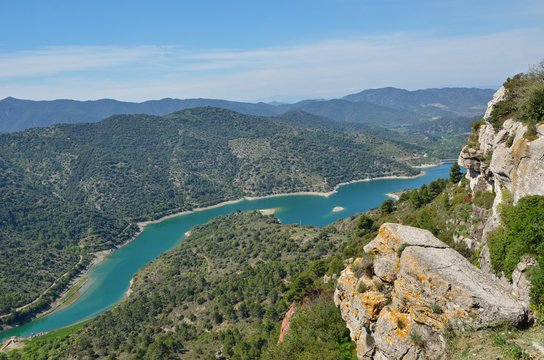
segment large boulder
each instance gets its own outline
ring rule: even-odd
[[[446,325],[457,326],[468,324],[475,328],[492,326],[505,323],[520,325],[528,321],[529,310],[525,302],[512,295],[511,290],[503,285],[499,280],[475,267],[458,253],[436,238],[428,231],[398,224],[387,223],[382,225],[376,238],[363,249],[374,256],[373,276],[358,270],[363,260],[357,259],[342,272],[335,293],[335,303],[339,307],[357,347],[359,359],[436,359],[441,357],[445,349],[443,330]]]

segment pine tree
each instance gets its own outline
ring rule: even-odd
[[[462,178],[463,174],[457,162],[456,162],[452,165],[450,173],[450,181],[455,184],[459,182]]]

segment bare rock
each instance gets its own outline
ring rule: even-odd
[[[380,228],[377,237],[364,247],[364,251],[379,256],[387,255],[392,253],[396,254],[399,249],[403,246],[419,246],[428,247],[447,248],[448,246],[441,241],[434,237],[430,231],[422,229],[394,223],[384,223]]]
[[[400,298],[408,304],[414,318],[417,322],[427,324],[439,329],[449,322],[463,321],[477,328],[486,327],[502,324],[506,322],[515,325],[523,324],[528,318],[528,309],[526,305],[510,294],[507,288],[494,277],[473,266],[468,260],[451,248],[444,249],[415,247],[409,247],[403,252],[399,276],[395,284],[395,291],[394,296]]]
[[[518,325],[527,321],[529,311],[526,304],[511,294],[511,290],[494,277],[478,269],[458,253],[436,238],[428,231],[401,225],[388,223],[381,226],[378,236],[365,247],[365,251],[375,254],[374,271],[375,275],[372,279],[366,274],[358,278],[358,271],[353,271],[360,259],[356,260],[341,273],[334,298],[350,331],[351,338],[356,342],[359,359],[440,359],[444,353],[445,345],[442,333],[446,324],[470,324],[476,328],[492,326],[506,322]],[[387,276],[391,272],[396,272],[394,276]],[[361,293],[359,289],[369,289]]]
[[[281,325],[280,332],[277,343],[281,343],[286,335],[287,335],[290,329],[290,324],[293,317],[295,313],[296,305],[293,303],[285,315]]]
[[[486,111],[484,115],[484,120],[488,120],[491,114],[493,106],[499,102],[500,101],[504,99],[505,95],[505,90],[504,86],[500,86],[502,87],[498,89],[493,96],[492,100],[489,101],[488,104]]]
[[[524,256],[521,260],[517,265],[512,274],[512,291],[515,296],[528,303],[530,302],[530,290],[532,285],[528,277],[527,270],[534,267],[538,267],[538,261],[534,257],[530,256]]]

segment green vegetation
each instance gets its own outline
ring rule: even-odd
[[[413,330],[409,332],[410,340],[416,347],[422,348],[425,346],[425,342],[422,337],[416,330]]]
[[[380,212],[383,214],[388,214],[394,211],[394,200],[390,199],[385,199],[387,200],[384,200],[380,207]]]
[[[462,179],[463,175],[463,174],[457,162],[456,162],[452,165],[450,173],[450,181],[455,184],[457,183]]]
[[[477,191],[474,195],[473,200],[472,200],[475,206],[486,209],[490,209],[492,208],[495,197],[496,196],[494,192],[488,191]]]
[[[506,145],[509,149],[512,146],[515,138],[514,136],[510,136],[507,140],[506,143]]]
[[[358,217],[351,217],[321,229],[309,226],[281,225],[276,219],[254,212],[233,214],[211,220],[208,224],[193,228],[190,237],[174,250],[162,255],[136,274],[131,296],[115,307],[69,335],[51,340],[42,349],[26,348],[8,353],[7,359],[30,358],[62,358],[70,356],[86,359],[95,357],[108,358],[165,358],[181,354],[188,359],[212,359],[222,346],[224,356],[230,359],[304,359],[311,358],[336,359],[354,359],[354,348],[338,311],[332,303],[333,283],[323,284],[322,274],[338,274],[345,266],[342,259],[363,255],[363,246],[375,236],[379,225],[385,222],[400,222],[410,225],[424,225],[441,239],[473,261],[476,255],[462,245],[453,242],[453,234],[469,235],[480,223],[472,209],[474,205],[466,179],[457,184],[442,179],[403,194],[391,213],[374,209]],[[529,339],[541,339],[542,327],[538,326],[522,333],[518,330],[445,331],[451,359],[474,359],[473,350],[486,343],[487,348],[482,350],[482,359],[522,356],[535,352]],[[276,344],[283,315],[294,301],[298,306],[289,331],[282,343]],[[372,273],[372,255],[366,254],[351,266],[358,276]],[[421,348],[426,346],[418,332],[410,331],[410,341]],[[444,310],[438,303],[431,307],[436,315]],[[63,349],[63,356],[55,357],[53,349]],[[511,211],[517,207],[506,205],[505,210]],[[509,193],[503,192],[503,198],[509,200]],[[375,340],[369,335],[366,342],[371,343]],[[361,292],[366,290],[364,285],[357,289]],[[399,328],[405,327],[405,323],[398,323]]]
[[[336,184],[350,180],[384,175],[417,174],[416,170],[381,155],[383,148],[372,142],[368,144],[359,136],[324,130],[309,129],[262,117],[250,116],[216,108],[196,108],[161,117],[142,115],[115,116],[98,123],[71,125],[56,125],[49,128],[32,129],[19,133],[0,135],[0,230],[0,316],[7,314],[2,320],[9,323],[21,322],[43,309],[61,292],[73,276],[86,266],[93,252],[113,248],[132,238],[137,231],[135,222],[154,219],[176,212],[214,204],[248,195],[261,195],[307,190],[330,191]],[[38,298],[55,280],[56,285],[30,307],[18,312],[13,310]],[[81,254],[85,261],[78,264]],[[68,276],[58,279],[68,271]]]
[[[539,264],[539,270],[535,270],[531,277],[531,281],[533,284],[531,291],[531,299],[533,304],[544,304],[544,197],[536,195],[521,198],[516,205],[508,205],[503,207],[501,213],[502,226],[493,233],[488,242],[492,266],[497,273],[503,272],[507,278],[511,279],[512,272],[521,259],[522,255],[530,255],[535,256]]]
[[[188,238],[173,250],[162,255],[139,271],[135,276],[131,295],[111,310],[92,320],[82,328],[65,337],[59,338],[42,349],[32,348],[9,353],[9,359],[18,357],[55,359],[72,356],[80,358],[167,358],[171,355],[183,353],[186,359],[209,359],[223,346],[224,355],[231,359],[269,359],[267,352],[287,352],[296,350],[307,354],[323,352],[323,359],[353,359],[353,347],[347,329],[332,301],[333,283],[323,284],[322,274],[347,245],[353,234],[339,230],[348,221],[351,229],[355,228],[355,218],[322,228],[280,224],[276,218],[261,215],[257,212],[240,212],[214,219],[202,226],[195,227]],[[285,345],[276,347],[281,322],[291,303],[304,302],[293,321],[293,329],[285,340]],[[63,349],[63,356],[56,356],[55,348]],[[313,341],[307,340],[313,331],[317,335]],[[312,324],[315,328],[305,328],[304,324]]]
[[[510,359],[522,359],[526,360],[533,359],[540,359],[543,355],[534,347],[533,342],[541,343],[544,338],[544,326],[538,326],[523,330],[517,329],[513,327],[504,326],[499,328],[478,330],[468,329],[456,332],[450,330],[446,332],[446,337],[448,345],[447,359],[454,360],[469,360],[477,358],[483,360]]]
[[[290,324],[290,331],[283,342],[279,344],[271,346],[262,357],[263,359],[278,360],[290,359],[294,360],[321,359],[358,360],[354,353],[354,346],[349,337],[349,332],[341,316],[340,311],[330,299],[332,296],[332,292],[328,294],[320,296],[310,305],[302,307]]]
[[[471,195],[471,191],[467,181],[463,179],[458,185],[444,179],[438,179],[427,185],[422,185],[419,189],[403,192],[394,205],[395,209],[392,213],[384,213],[376,209],[361,215],[357,223],[356,236],[362,241],[352,243],[352,253],[362,255],[362,245],[374,238],[380,225],[386,222],[400,223],[429,230],[441,240],[459,252],[473,263],[477,262],[477,257],[475,252],[467,248],[464,243],[452,241],[455,234],[470,237],[472,233],[476,232],[481,223],[480,219],[473,214],[474,203]],[[400,247],[397,253],[400,257],[407,245]],[[484,209],[483,217],[490,210]]]
[[[497,131],[506,119],[513,118],[533,126],[538,123],[544,121],[544,60],[537,65],[531,68],[527,74],[520,73],[511,78],[508,78],[503,85],[506,91],[504,99],[496,104],[494,107],[489,120]],[[537,134],[527,134],[530,140]]]
[[[482,118],[481,120],[478,120],[472,123],[471,128],[473,133],[477,132],[481,126],[485,124],[485,122]]]
[[[443,309],[437,304],[433,304],[431,308],[432,312],[436,314],[441,314],[443,313]]]

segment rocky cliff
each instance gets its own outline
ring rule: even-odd
[[[500,204],[510,200],[516,203],[521,198],[528,195],[544,195],[544,124],[536,125],[536,136],[530,137],[526,136],[529,127],[512,118],[507,119],[499,129],[495,129],[489,120],[494,106],[505,97],[505,90],[502,86],[490,101],[481,126],[475,128],[467,144],[461,152],[458,160],[459,164],[467,169],[467,176],[474,194],[479,191],[492,191],[495,196],[491,216],[487,217],[483,223],[483,231],[474,237],[477,245],[484,245],[480,254],[480,267],[487,272],[491,271],[488,248],[485,244],[490,232],[500,225]]]
[[[486,244],[490,233],[500,225],[500,211],[503,204],[515,204],[526,195],[544,195],[544,124],[535,124],[532,128],[512,118],[503,119],[500,125],[490,121],[494,107],[508,96],[504,87],[499,89],[489,103],[483,120],[475,123],[470,137],[459,157],[459,164],[466,168],[473,199],[486,197],[490,203],[483,208],[473,205],[471,219],[477,219],[474,228],[467,236],[453,235],[454,242],[462,241],[472,250],[480,249],[478,269],[457,252],[436,238],[428,231],[403,225],[386,223],[382,225],[376,238],[364,247],[365,255],[357,259],[341,273],[335,294],[335,300],[357,346],[358,358],[363,359],[437,359],[443,356],[446,344],[444,336],[447,329],[467,326],[478,329],[506,323],[518,326],[532,322],[528,307],[530,282],[527,277],[527,269],[538,264],[532,256],[524,256],[512,275],[513,285],[492,275],[489,250]]]
[[[366,255],[357,259],[343,271],[339,279],[334,298],[350,331],[351,336],[357,345],[357,351],[359,359],[439,359],[443,354],[445,349],[444,330],[446,326],[456,328],[469,325],[475,329],[505,323],[519,325],[529,321],[529,311],[527,305],[511,294],[511,290],[503,285],[499,280],[475,267],[457,252],[433,236],[429,231],[397,224],[386,223],[381,226],[377,237],[364,248]]]

